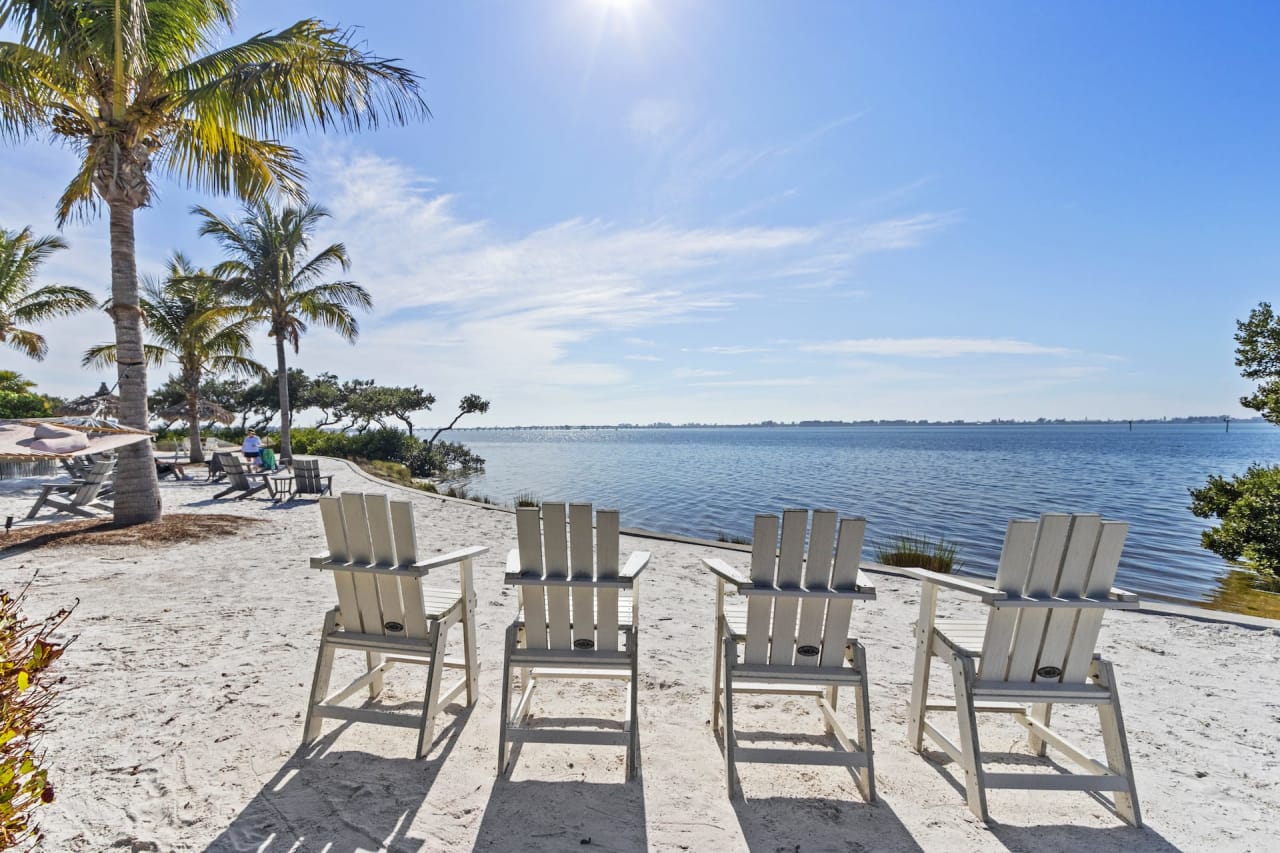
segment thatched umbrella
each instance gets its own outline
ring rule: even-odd
[[[104,381],[94,394],[80,397],[66,403],[54,413],[59,416],[94,416],[116,418],[119,413],[119,397],[113,394]]]
[[[200,399],[198,403],[198,419],[202,422],[216,422],[227,426],[235,422],[235,415],[223,407],[211,401]],[[154,416],[159,419],[169,422],[186,419],[189,413],[189,405],[183,401],[156,412]]]

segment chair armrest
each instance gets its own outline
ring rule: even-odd
[[[1123,602],[1139,602],[1139,595],[1114,587],[1109,590],[1108,597],[1113,600]]]
[[[619,579],[629,579],[634,580],[647,566],[651,557],[651,553],[646,551],[639,551],[631,553],[626,563],[619,573]]]
[[[489,548],[485,546],[469,546],[458,550],[416,562],[407,568],[417,571],[424,571],[468,560],[488,552]]]
[[[876,568],[881,568],[893,573],[927,583],[953,590],[977,596],[987,603],[991,603],[1006,600],[1009,596],[1004,592],[994,588],[914,567],[892,567],[873,564]]]
[[[706,568],[724,580],[740,588],[753,586],[751,581],[721,559],[704,557],[700,559]]]

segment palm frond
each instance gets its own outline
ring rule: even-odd
[[[37,361],[43,360],[48,350],[47,343],[44,337],[31,330],[17,328],[11,326],[3,330],[4,334],[0,336],[0,340]]]
[[[86,290],[74,286],[49,285],[29,293],[13,305],[11,313],[16,322],[34,323],[91,309],[96,306],[98,300]]]
[[[169,174],[200,190],[222,195],[234,194],[243,199],[257,200],[274,191],[296,199],[305,196],[304,175],[300,167],[301,157],[295,148],[269,140],[263,140],[237,133],[228,127],[182,119],[166,149],[163,167]]]

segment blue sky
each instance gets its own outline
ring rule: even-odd
[[[1280,7],[1265,3],[897,3],[671,0],[426,3],[280,2],[243,5],[235,38],[311,16],[360,28],[369,48],[420,73],[433,120],[359,135],[290,139],[307,154],[312,198],[335,213],[320,239],[347,243],[353,273],[376,300],[354,348],[321,331],[305,337],[297,366],[433,391],[442,421],[461,394],[479,392],[494,405],[475,425],[891,418],[1149,417],[1246,412],[1236,402],[1249,388],[1233,367],[1234,321],[1274,294],[1280,267],[1280,103],[1274,96]],[[54,232],[53,204],[72,173],[72,154],[35,142],[0,154],[0,226]],[[196,239],[192,203],[234,213],[237,205],[164,183],[154,207],[137,215],[140,270],[153,274],[175,247],[207,265],[218,260],[214,245]],[[0,359],[56,394],[80,394],[105,378],[78,368],[80,346],[110,338],[105,315],[49,323],[52,354],[41,364],[11,353]],[[46,278],[107,291],[106,221],[65,230],[73,248],[48,265]]]

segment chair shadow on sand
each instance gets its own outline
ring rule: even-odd
[[[261,853],[281,853],[300,850],[323,850],[327,853],[353,853],[372,850],[417,851],[425,849],[426,839],[415,839],[406,834],[471,715],[472,708],[456,704],[447,707],[448,722],[437,730],[430,754],[424,759],[375,755],[355,750],[333,749],[345,734],[348,741],[360,742],[350,731],[352,723],[342,722],[315,742],[297,750],[215,840],[206,849],[206,853],[252,849]],[[381,706],[388,710],[416,705],[412,702]]]
[[[752,796],[752,790],[761,790],[773,766],[748,764],[739,766],[739,773],[744,775],[746,798],[736,797],[731,801],[742,831],[743,838],[752,853],[775,853],[779,851],[841,851],[871,849],[923,852],[892,808],[882,797],[869,804],[859,796],[855,778],[857,768],[844,768],[849,780],[848,796],[840,798]],[[787,741],[790,745],[807,744],[819,749],[831,747],[830,735],[754,730],[737,732],[737,739],[744,747],[754,741]],[[715,739],[723,755],[723,735],[717,732]],[[840,768],[831,768],[832,772],[841,774]],[[787,767],[781,772],[788,772],[796,768]]]
[[[998,814],[993,813],[987,827],[1005,848],[1012,851],[1031,850],[1085,850],[1095,853],[1122,851],[1126,853],[1182,853],[1181,849],[1171,843],[1146,823],[1139,829],[1122,822],[1115,814],[1112,804],[1096,792],[1083,791],[1072,794],[1080,797],[1081,811],[1086,807],[1086,798],[1091,799],[1106,810],[1115,822],[1111,827],[1095,827],[1067,824],[1042,824],[1016,825],[1000,822]],[[967,813],[963,775],[950,756],[940,750],[926,748],[922,756],[957,793],[957,808]],[[1049,756],[1042,757],[1018,752],[1002,752],[983,749],[987,761],[998,755],[1001,764],[1033,767],[1042,771],[1055,769],[1065,774],[1072,772]]]
[[[525,851],[606,850],[615,853],[648,853],[643,777],[643,747],[637,750],[638,771],[634,779],[626,780],[621,748],[554,745],[548,747],[563,752],[564,767],[569,768],[583,748],[618,752],[617,782],[558,781],[539,778],[513,781],[508,773],[498,777],[492,787],[473,850],[494,853]],[[591,717],[546,717],[539,717],[539,722],[555,727],[585,725],[601,728],[622,727],[622,722]],[[510,753],[510,766],[516,773],[524,743],[514,743]]]

